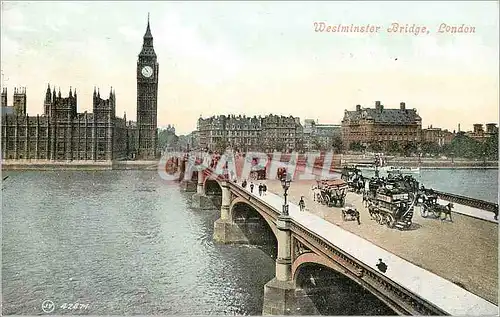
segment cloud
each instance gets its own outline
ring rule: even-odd
[[[159,24],[152,26],[152,31],[155,41],[155,45],[158,51],[168,52],[169,57],[179,62],[178,66],[182,68],[199,83],[205,85],[215,85],[235,77],[245,66],[245,60],[231,45],[220,38],[215,37],[211,39],[208,35],[204,36],[194,26],[186,26],[176,13],[168,13]]]
[[[142,39],[142,34],[136,29],[132,28],[128,26],[122,26],[118,27],[118,33],[121,34],[126,41],[134,44],[141,43]]]

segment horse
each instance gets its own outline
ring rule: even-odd
[[[453,222],[451,212],[452,214],[452,208],[455,206],[451,202],[446,205],[442,205],[437,203],[429,204],[431,205],[424,204],[424,208],[426,208],[431,212],[432,212],[437,220],[438,217],[442,221],[446,220],[449,216],[450,222]],[[442,216],[444,213],[444,219]]]
[[[437,204],[438,205],[434,208],[438,208],[439,212],[439,219],[440,217],[442,221],[446,220],[449,216],[450,220],[450,222],[453,222],[451,212],[452,214],[453,203],[449,202],[447,205],[443,205]],[[443,218],[441,218],[441,216],[444,212],[445,217]]]

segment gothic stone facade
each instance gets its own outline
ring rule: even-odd
[[[143,38],[143,47],[138,57],[137,66],[137,113],[138,147],[138,159],[151,160],[158,158],[158,143],[157,120],[157,103],[158,85],[159,65],[157,61],[157,57],[153,45],[153,39],[150,28],[149,17],[146,32]]]
[[[399,109],[385,109],[379,100],[375,102],[375,108],[362,108],[358,104],[355,111],[350,111],[346,110],[342,122],[342,137],[344,146],[348,149],[352,143],[359,143],[363,145],[372,145],[376,143],[386,149],[392,141],[401,144],[420,141],[421,123],[421,118],[417,113],[416,109],[407,109],[405,103],[401,101]]]
[[[77,93],[70,90],[68,97],[62,97],[61,92],[57,93],[48,86],[44,104],[44,114],[30,117],[26,112],[27,97],[25,88],[15,90],[12,107],[7,105],[7,89],[3,87],[1,96],[2,110],[2,137],[1,141],[2,159],[74,160],[115,160],[131,158],[148,159],[157,158],[157,96],[159,68],[153,46],[153,40],[148,19],[147,29],[143,39],[143,46],[137,61],[137,123],[116,117],[116,99],[115,92],[111,91],[108,99],[101,99],[100,94],[94,90],[93,101],[93,113],[77,113]]]
[[[57,95],[55,89],[51,92],[48,86],[46,93],[43,115],[29,116],[25,111],[26,90],[22,90],[24,95],[24,104],[16,109],[23,109],[23,111],[16,110],[15,98],[13,107],[14,111],[7,111],[2,117],[2,159],[62,160],[87,160],[100,161],[127,158],[128,151],[133,152],[134,147],[132,138],[127,128],[126,121],[115,116],[115,93],[111,91],[108,99],[100,99],[100,93],[94,91],[93,100],[93,113],[77,113],[77,93],[70,90],[68,97],[62,97],[60,90]],[[7,91],[5,88],[2,92],[2,108],[7,108]]]

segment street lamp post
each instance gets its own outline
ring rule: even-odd
[[[283,176],[281,179],[281,183],[284,190],[284,202],[282,210],[282,215],[284,216],[288,216],[289,214],[287,199],[287,192],[290,186],[291,181],[287,176]]]

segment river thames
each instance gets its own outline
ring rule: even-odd
[[[3,229],[2,264],[3,314],[43,315],[42,302],[49,299],[56,305],[53,314],[117,314],[258,315],[262,313],[263,285],[274,277],[275,263],[271,252],[264,247],[213,244],[212,238],[214,221],[219,217],[219,212],[194,210],[189,207],[191,193],[181,193],[177,185],[163,181],[155,171],[105,171],[93,172],[75,171],[47,172],[27,171],[23,172],[3,172],[10,176],[4,183],[2,206]],[[495,202],[498,194],[498,169],[466,170],[423,170],[420,180],[428,187]],[[390,313],[367,302],[365,311],[328,310],[329,314],[385,314]],[[72,311],[68,306],[75,303],[86,305]],[[339,294],[351,286],[339,287]]]

